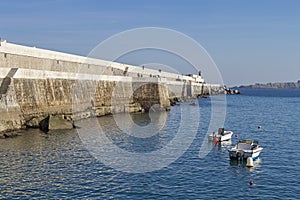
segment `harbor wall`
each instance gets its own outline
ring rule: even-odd
[[[68,54],[8,43],[4,41],[0,43],[0,132],[13,130],[28,127],[38,127],[40,121],[50,115],[59,116],[64,119],[71,120],[76,120],[93,116],[101,116],[115,113],[126,112],[140,112],[149,111],[150,108],[170,110],[170,98],[182,98],[195,97],[203,95],[222,93],[222,86],[218,85],[206,84],[201,77],[195,78],[182,75],[118,63]]]

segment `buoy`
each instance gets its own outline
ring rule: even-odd
[[[248,157],[247,160],[246,166],[249,167],[253,167],[254,165],[252,157]]]
[[[219,139],[217,138],[215,138],[214,141],[215,144],[218,144],[219,143]]]
[[[253,185],[253,181],[251,179],[249,182],[250,187],[251,186]]]
[[[261,129],[263,127],[260,125],[259,124],[258,129]]]
[[[235,138],[238,138],[238,134],[235,134]]]

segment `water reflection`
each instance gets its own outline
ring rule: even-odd
[[[246,169],[247,171],[252,172],[258,167],[259,167],[262,162],[262,160],[263,159],[259,158],[255,160],[254,160],[253,164],[255,165],[252,167],[248,167],[246,166],[247,162],[246,160],[242,159],[243,160],[230,159],[229,162],[231,167],[241,167]]]
[[[134,137],[141,138],[148,138],[157,134],[163,129],[165,125],[167,120],[168,114],[166,111],[157,111],[153,109],[149,109],[151,110],[147,113],[143,113],[129,114],[130,113],[114,114],[113,117],[114,121],[117,127],[125,133],[125,134],[130,135]]]
[[[153,134],[149,128],[145,129],[145,131],[149,131],[149,133],[145,133],[146,135],[150,135],[150,137],[136,137],[126,133],[131,132],[135,130],[135,128],[128,126],[125,132],[116,122],[116,117],[118,121],[128,121],[128,115],[124,114],[117,114],[117,116],[107,116],[96,119],[100,125],[91,123],[95,120],[87,119],[89,120],[84,120],[84,126],[89,125],[91,133],[94,134],[98,132],[99,126],[108,138],[116,145],[125,150],[133,152],[150,152],[161,148],[167,144],[174,136],[175,133],[171,131],[166,131],[174,128],[176,131],[176,126],[172,123],[167,123],[159,132],[155,132],[158,130],[153,129]],[[164,123],[165,117],[165,113],[153,113],[151,118],[148,113],[141,113],[137,114],[133,114],[129,115],[137,126],[146,126],[150,123],[159,124]],[[132,128],[133,130],[129,130]]]
[[[136,119],[137,114],[116,114],[112,116],[108,116],[99,118],[93,118],[81,121],[75,124],[80,127],[77,131],[82,142],[94,157],[106,165],[122,171],[134,173],[140,173],[148,171],[154,171],[167,166],[181,156],[189,147],[195,138],[199,123],[199,110],[191,106],[183,106],[178,109],[174,109],[174,112],[154,112],[140,114]],[[119,125],[124,122],[129,122],[125,129]],[[135,135],[139,131],[142,135]],[[154,126],[148,126],[153,122]],[[135,134],[127,133],[133,131]],[[135,132],[137,126],[139,130]],[[145,130],[145,133],[140,132]],[[149,117],[151,121],[149,124]]]

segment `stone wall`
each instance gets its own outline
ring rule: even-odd
[[[0,119],[0,132],[3,131],[18,129],[22,128],[23,124],[25,123],[22,112],[20,106],[17,101],[17,98],[13,84],[12,82],[8,87],[8,89],[6,95],[0,95],[0,114],[1,112]],[[4,79],[0,79],[0,84],[2,84]]]
[[[170,109],[170,105],[168,89],[166,85],[162,83],[154,82],[148,82],[137,81],[133,82],[133,100],[141,105],[141,106],[145,111],[149,111],[151,108],[157,110],[155,109],[160,109],[162,108],[168,110]]]
[[[3,95],[0,100],[0,107],[1,111],[0,122],[0,131],[4,131],[18,129],[24,127],[35,118],[42,118],[51,115],[63,115],[71,119],[78,119],[87,118],[93,116],[101,116],[114,113],[127,112],[139,112],[148,111],[154,105],[161,105],[162,108],[168,110],[170,106],[168,99],[169,95],[167,89],[162,85],[155,83],[147,83],[140,85],[142,82],[128,82],[106,81],[80,80],[48,79],[12,79],[7,94]]]
[[[170,109],[170,103],[169,99],[177,97],[183,98],[188,97],[195,97],[205,94],[213,94],[222,93],[222,86],[207,84],[201,82],[201,77],[196,80],[192,77],[165,72],[101,60],[86,58],[84,57],[17,45],[1,42],[0,49],[0,132],[18,129],[28,126],[33,127],[39,126],[39,122],[45,119],[49,119],[49,115],[62,117],[66,119],[75,120],[95,116],[101,116],[109,114],[125,112],[143,112],[152,109]]]
[[[193,81],[198,82],[205,82],[201,77],[195,78],[188,76],[157,70],[125,64],[108,61],[80,56],[64,53],[31,47],[30,47],[8,43],[5,41],[0,41],[0,67],[4,67],[13,68],[15,67],[31,69],[48,70],[63,72],[83,73],[88,74],[95,74],[118,75],[124,75],[134,77],[138,77],[141,75],[144,77],[153,77],[168,78],[168,80]]]

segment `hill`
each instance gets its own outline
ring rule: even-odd
[[[265,84],[257,83],[253,85],[243,85],[237,88],[254,88],[261,89],[259,88],[264,89],[300,89],[300,80],[297,81],[299,82],[290,82],[274,83],[267,83]]]

